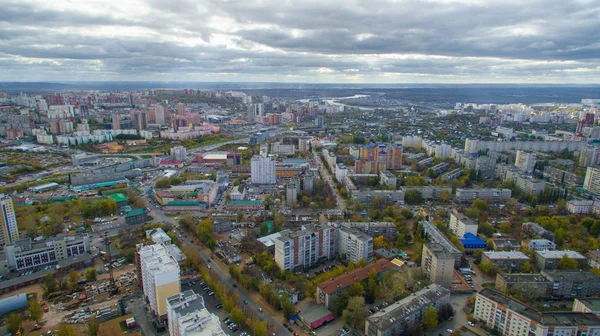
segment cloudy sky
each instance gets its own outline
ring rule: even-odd
[[[3,0],[0,11],[0,81],[84,81],[99,80],[234,81],[392,83],[600,83],[600,1],[596,0],[318,0],[77,0]]]

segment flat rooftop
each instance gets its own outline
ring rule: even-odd
[[[521,302],[515,300],[495,290],[485,288],[478,293],[478,294],[503,305],[504,306],[520,314],[533,320],[538,321],[541,319],[540,313]]]
[[[587,258],[579,253],[579,252],[567,250],[558,250],[554,251],[536,251],[535,253],[542,257],[546,259],[559,259],[566,255],[570,258],[577,259],[585,259]]]
[[[499,276],[503,278],[506,282],[511,283],[527,282],[530,283],[534,282],[539,283],[550,282],[550,280],[540,274],[515,273],[513,274],[500,274]]]
[[[491,260],[531,260],[528,256],[521,252],[515,251],[487,251],[483,253]]]
[[[583,298],[579,299],[575,299],[582,303],[585,307],[589,309],[593,312],[600,312],[600,298]]]
[[[600,318],[593,313],[571,312],[542,312],[541,315],[541,323],[546,326],[596,326],[600,325]]]

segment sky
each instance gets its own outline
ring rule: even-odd
[[[319,0],[112,0],[3,0],[0,12],[0,81],[178,81],[257,82],[361,83],[551,83],[600,84],[600,1],[596,0]]]

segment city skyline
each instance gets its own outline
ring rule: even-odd
[[[10,0],[6,3],[0,16],[0,81],[129,81],[150,80],[173,81],[340,83],[563,83],[586,84],[598,83],[600,78],[600,46],[593,37],[600,28],[597,18],[600,6],[592,1],[529,1],[526,7],[516,1],[492,1],[440,0],[421,2],[398,1],[340,2],[336,1],[291,3],[268,1],[242,3],[212,0],[198,1],[92,1],[81,3]]]

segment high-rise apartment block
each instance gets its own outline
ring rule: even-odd
[[[222,330],[219,318],[214,314],[211,313],[206,309],[203,298],[192,290],[188,290],[167,298],[167,312],[169,324],[169,336],[226,336],[226,333]]]
[[[182,162],[186,160],[186,154],[187,156],[186,148],[182,146],[175,146],[177,147],[173,147],[170,149],[170,153],[174,160],[182,161]]]
[[[113,113],[111,117],[112,121],[112,129],[115,130],[119,130],[121,129],[120,124],[121,119],[119,114],[117,113]]]
[[[167,312],[167,298],[171,297],[181,292],[180,283],[180,269],[176,260],[164,244],[154,244],[150,245],[141,246],[138,251],[141,269],[142,282],[144,295],[150,306],[154,314],[160,318],[166,316]]]
[[[400,169],[402,162],[403,147],[399,145],[393,144],[388,145],[382,144],[377,145],[375,144],[364,145],[360,150],[360,156],[357,161],[355,167],[355,174],[377,174],[382,170],[395,170]]]
[[[345,260],[355,263],[359,262],[360,260],[364,260],[368,262],[372,262],[373,248],[373,238],[367,234],[357,229],[342,227],[340,227],[337,232],[337,236],[338,252],[340,256],[345,256]]]
[[[516,154],[515,165],[518,168],[523,172],[529,174],[533,173],[535,167],[536,159],[536,152],[531,152],[520,150],[518,150]]]
[[[0,203],[2,216],[0,219],[0,223],[2,226],[2,234],[0,238],[0,246],[4,246],[13,243],[19,239],[19,234],[16,217],[14,210],[13,202],[11,198],[3,194],[0,194]]]
[[[477,235],[478,225],[475,221],[462,214],[458,213],[451,213],[450,218],[449,224],[449,228],[450,232],[460,238],[462,237],[467,233],[472,233],[473,235]]]
[[[275,160],[269,157],[261,157],[257,156],[252,158],[251,163],[251,180],[253,184],[276,184],[276,164]]]
[[[434,243],[427,243],[423,245],[421,267],[425,275],[434,283],[450,288],[452,284],[455,261],[456,261],[455,255],[446,249],[442,244]]]
[[[586,173],[584,181],[583,188],[588,191],[595,194],[600,194],[600,169],[598,168],[592,167],[588,167]]]
[[[280,232],[280,236],[274,240],[275,246],[275,261],[281,270],[285,270],[308,269],[321,262],[332,259],[337,255],[336,244],[336,228],[325,225],[310,225],[303,226],[301,230],[293,232],[286,230]]]
[[[184,116],[186,112],[186,108],[185,104],[181,103],[178,103],[176,106],[177,111],[177,115]]]
[[[155,123],[159,125],[163,125],[165,122],[165,111],[163,106],[161,105],[155,105],[154,108],[155,119]]]

